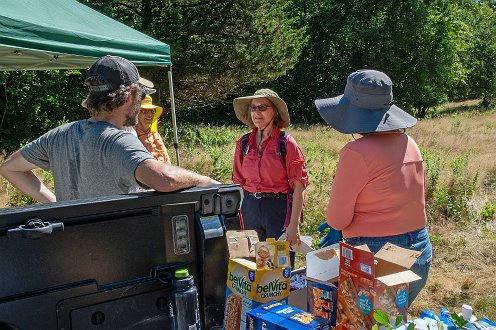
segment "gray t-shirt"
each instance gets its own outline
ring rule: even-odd
[[[81,120],[60,126],[50,131],[23,147],[20,152],[27,161],[45,170],[52,172],[54,180],[55,192],[58,201],[78,199],[129,193],[139,191],[139,186],[134,175],[136,168],[142,161],[153,158],[138,139],[130,133],[119,129],[110,123],[103,121],[94,122],[87,120]]]

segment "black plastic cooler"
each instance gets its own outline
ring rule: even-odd
[[[187,268],[194,277],[199,293],[202,328],[209,329],[222,326],[227,264],[226,229],[240,229],[238,213],[242,193],[238,185],[220,185],[203,188],[196,188],[174,193],[144,193],[6,209],[0,209],[0,329],[86,329],[169,329],[172,324],[168,306],[171,292],[170,279],[176,268]]]

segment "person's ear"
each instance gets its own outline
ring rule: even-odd
[[[128,101],[134,102],[134,101],[138,96],[138,90],[136,88],[132,88],[130,94],[129,92],[128,97],[126,101],[126,102],[130,102]]]

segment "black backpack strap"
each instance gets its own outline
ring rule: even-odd
[[[281,158],[285,171],[286,169],[286,163],[285,161],[287,152],[286,151],[286,143],[289,136],[289,135],[287,132],[283,131],[281,131],[279,137],[278,145],[279,151],[278,149],[278,154]]]
[[[240,155],[241,165],[243,162],[244,156],[248,153],[249,149],[249,139],[251,132],[244,134],[241,138],[241,150]]]

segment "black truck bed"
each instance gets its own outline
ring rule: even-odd
[[[194,188],[172,193],[151,192],[6,209],[0,210],[0,329],[169,329],[172,325],[168,304],[168,297],[171,291],[169,280],[176,268],[188,268],[198,286],[203,329],[222,327],[227,261],[225,229],[239,229],[240,225],[238,214],[242,190],[236,185],[219,185],[204,188]]]

